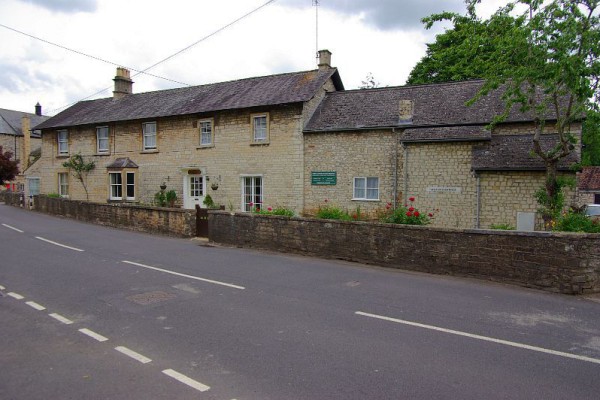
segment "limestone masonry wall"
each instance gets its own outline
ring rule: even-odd
[[[519,232],[451,229],[354,222],[279,217],[210,211],[209,216],[209,239],[214,242],[241,247],[255,248],[322,257],[348,260],[414,271],[470,277],[514,284],[556,292],[575,294],[600,292],[600,234],[577,234],[538,232],[529,233]]]
[[[52,198],[41,195],[34,198],[34,209],[44,213],[61,216],[95,224],[115,227],[138,231],[182,237],[191,237],[196,235],[196,219],[195,210],[174,209],[122,204],[109,204],[91,203],[60,198]]]

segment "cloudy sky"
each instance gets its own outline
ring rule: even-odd
[[[208,36],[246,14],[264,5],[268,0],[175,0],[163,1],[139,0],[0,0],[0,108],[33,112],[36,102],[41,102],[45,115],[53,115],[68,105],[88,97],[104,89],[109,89],[90,98],[110,97],[116,65],[142,70]],[[170,80],[144,75],[134,76],[135,93],[191,85],[197,85],[263,75],[312,69],[316,68],[316,18],[312,0],[276,0],[233,25],[209,37],[182,53],[147,72]],[[448,11],[464,12],[463,0],[320,0],[318,47],[332,51],[332,64],[338,68],[347,89],[357,88],[370,72],[382,86],[402,85],[413,67],[425,53],[425,44],[434,40],[435,31],[426,31],[419,22],[421,18],[435,12]],[[25,35],[23,33],[108,61],[104,62],[71,52]],[[489,12],[504,2],[500,0],[483,0],[482,12]]]

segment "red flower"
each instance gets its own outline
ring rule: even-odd
[[[260,211],[260,206],[257,205],[256,207],[256,211]]]
[[[388,203],[386,206],[386,210],[387,208],[389,210],[391,207],[392,206]]]
[[[412,211],[411,213],[410,211],[406,213],[406,216],[411,217],[413,216]]]
[[[272,211],[272,207],[268,207],[267,209],[269,212]]]
[[[255,204],[252,202],[250,202],[249,205],[251,207]]]
[[[420,215],[421,214],[417,211],[415,211],[414,214],[415,217],[419,217]]]
[[[433,214],[432,213],[428,213],[429,218],[430,217],[433,217]]]
[[[352,218],[356,220],[358,218],[357,214],[353,214],[352,217]]]
[[[415,201],[415,197],[411,197],[410,196],[409,201],[414,202]]]
[[[408,210],[412,212],[413,211],[415,211],[415,208],[414,207],[410,207]]]

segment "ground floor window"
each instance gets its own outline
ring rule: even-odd
[[[40,189],[40,178],[28,178],[28,191],[30,196],[32,196],[39,195]]]
[[[594,204],[600,204],[600,194],[595,194],[594,197]]]
[[[354,179],[353,200],[379,200],[379,177],[355,177]]]
[[[123,197],[122,194],[123,189],[122,174],[121,172],[110,172],[109,175],[110,194],[109,196],[110,200],[122,200]]]
[[[64,197],[68,196],[69,192],[68,177],[68,173],[64,172],[66,173],[58,173],[58,194],[63,197]]]
[[[129,200],[135,200],[135,173],[133,172],[127,172],[126,175],[126,199]]]
[[[263,181],[262,177],[258,176],[249,176],[242,178],[242,193],[243,211],[248,212],[261,207],[263,202]]]

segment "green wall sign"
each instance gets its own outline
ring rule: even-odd
[[[337,171],[312,171],[311,174],[311,185],[337,185]]]

